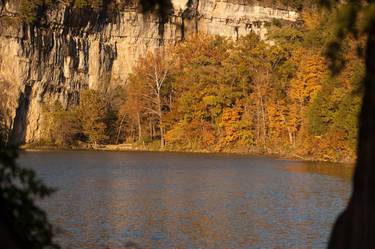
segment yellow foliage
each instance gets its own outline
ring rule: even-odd
[[[315,11],[310,10],[303,10],[301,15],[304,22],[304,26],[306,30],[307,31],[314,30],[320,24],[321,20],[321,16],[320,12],[313,10]]]
[[[298,69],[295,78],[291,80],[290,85],[291,83],[290,95],[293,100],[298,103],[302,107],[307,105],[316,95],[327,72],[327,66],[325,62],[325,58],[318,53],[311,51],[307,51],[306,49],[300,48],[295,51],[293,55],[292,60],[298,65]]]
[[[249,119],[244,114],[243,108],[237,105],[237,106],[230,108],[225,108],[222,116],[222,120],[219,124],[219,127],[223,128],[224,134],[219,140],[216,149],[219,151],[229,149],[233,147],[237,143],[243,146],[248,146],[254,144],[253,135],[250,129],[250,125],[251,123]]]

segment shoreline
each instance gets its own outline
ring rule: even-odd
[[[277,160],[286,160],[306,162],[322,162],[329,163],[350,164],[355,165],[356,160],[335,162],[335,161],[320,160],[316,158],[311,157],[307,158],[294,154],[289,154],[285,153],[281,154],[277,153],[257,152],[234,151],[230,152],[219,152],[203,150],[159,150],[135,147],[125,146],[123,144],[117,145],[111,145],[101,145],[95,148],[91,147],[70,147],[48,146],[36,146],[32,148],[28,148],[27,145],[20,146],[19,150],[27,152],[42,152],[77,151],[102,151],[125,152],[147,152],[170,153],[175,153],[198,154],[208,154],[226,156],[239,156],[243,157],[266,158],[271,158]]]

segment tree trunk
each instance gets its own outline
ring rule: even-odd
[[[117,136],[116,140],[116,144],[118,144],[119,138],[121,131],[122,125],[125,118],[126,114],[124,114],[121,120],[119,127]]]
[[[164,149],[165,144],[164,137],[164,131],[162,117],[162,108],[160,92],[158,92],[158,97],[157,95],[158,99],[157,98],[158,102],[158,107],[159,121],[159,125],[161,140],[161,149]]]
[[[353,193],[346,209],[338,218],[334,226],[329,243],[329,248],[333,249],[352,248],[375,248],[375,26],[372,22],[368,35],[366,57],[366,75],[364,83],[365,87],[363,102],[359,123],[358,159],[357,159],[353,182]]]
[[[137,112],[138,129],[138,141],[141,141],[142,139],[142,132],[141,121],[139,112]]]
[[[0,248],[13,249],[22,249],[27,248],[22,246],[21,247],[20,241],[16,239],[14,235],[9,229],[9,227],[11,226],[4,224],[3,220],[5,219],[0,219]]]
[[[163,125],[161,121],[160,123],[161,127],[160,126],[161,138],[161,149],[164,149],[165,145],[164,132],[164,128],[161,126]]]
[[[133,141],[135,141],[134,136],[134,125],[132,124],[130,132],[131,141],[135,142]]]
[[[289,138],[289,141],[291,145],[294,145],[293,141],[293,137],[289,127],[286,121],[285,117],[281,111],[280,110],[280,114],[287,129],[288,134]]]
[[[262,98],[265,97],[266,91],[265,93],[261,95],[262,112],[263,128],[263,134],[264,138],[263,141],[265,151],[266,149],[266,140],[267,136],[266,121],[265,115],[266,113],[266,104],[264,102],[266,101]],[[266,78],[263,82],[263,85],[266,85],[269,78],[269,73],[270,72],[266,71]]]

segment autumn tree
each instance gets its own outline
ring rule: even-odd
[[[236,65],[237,70],[232,71],[242,77],[239,80],[241,84],[246,86],[249,101],[247,102],[248,108],[255,110],[255,113],[253,123],[256,124],[256,132],[257,142],[264,146],[266,145],[267,129],[267,98],[269,97],[270,81],[271,74],[273,69],[272,66],[273,61],[271,47],[262,41],[254,34],[250,34],[240,38],[236,44],[231,56],[233,65]]]
[[[242,147],[242,149],[248,149],[250,146],[255,145],[255,140],[253,132],[251,128],[251,121],[244,111],[244,106],[239,102],[232,108],[228,108],[224,109],[221,122],[219,124],[220,127],[224,129],[223,135],[218,142],[217,149],[219,151],[224,150],[229,151],[237,147]]]
[[[123,127],[125,127],[125,123],[128,122],[130,126],[127,128],[131,130],[130,134],[134,142],[134,136],[133,129],[138,129],[138,141],[143,142],[144,133],[142,127],[142,120],[145,114],[145,110],[144,106],[147,104],[143,102],[145,99],[141,97],[143,93],[142,90],[143,90],[135,79],[133,81],[134,76],[130,76],[129,84],[127,86],[125,90],[125,94],[126,98],[124,103],[121,107],[119,111],[119,115],[118,119],[120,120],[118,131],[118,134],[116,140],[118,140],[122,131]]]
[[[79,130],[77,117],[75,113],[70,110],[65,110],[59,101],[56,101],[55,103],[48,105],[43,106],[42,137],[49,140],[57,145],[70,145],[75,143],[75,137]]]
[[[290,87],[288,93],[288,95],[291,101],[289,119],[288,125],[291,130],[294,140],[297,136],[299,131],[305,127],[305,118],[308,107],[317,94],[321,87],[327,71],[327,67],[324,62],[324,59],[316,52],[301,48],[294,52],[292,58],[291,58],[297,66],[297,71],[295,77],[290,82]]]
[[[175,99],[171,107],[171,111],[167,117],[167,122],[169,129],[167,136],[170,142],[181,144],[184,143],[188,149],[207,149],[215,145],[218,129],[219,118],[224,108],[234,104],[238,91],[232,87],[228,76],[225,72],[222,64],[224,59],[228,57],[228,53],[227,49],[231,46],[227,39],[220,37],[210,37],[206,35],[198,34],[190,38],[176,47],[175,58],[176,64],[175,80],[173,84],[173,99]],[[183,139],[186,141],[176,141],[177,138]],[[170,134],[176,134],[173,138]],[[183,133],[178,136],[177,133]]]
[[[165,138],[164,113],[166,108],[168,108],[168,103],[166,97],[169,94],[165,91],[170,71],[170,63],[167,58],[165,51],[161,49],[158,49],[153,52],[148,52],[145,57],[140,57],[132,75],[129,79],[128,94],[128,100],[126,105],[140,106],[136,112],[137,117],[139,137],[142,137],[140,120],[141,111],[143,115],[148,115],[149,120],[154,119],[156,120],[160,134],[160,147],[163,149],[165,145]]]
[[[101,95],[97,91],[93,90],[86,90],[81,93],[79,106],[77,106],[75,110],[77,114],[78,120],[82,130],[83,134],[87,137],[89,142],[96,145],[102,142],[108,138],[105,134],[106,125],[104,121],[105,116],[106,112],[106,107]]]

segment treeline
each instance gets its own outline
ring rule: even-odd
[[[162,17],[166,17],[173,12],[173,6],[171,0],[95,0],[23,0],[11,0],[19,3],[20,14],[21,20],[27,23],[38,23],[43,16],[45,10],[58,3],[64,3],[71,6],[72,8],[85,9],[101,13],[107,16],[113,16],[119,11],[129,8],[137,9],[144,12],[150,11],[158,14]],[[236,2],[250,4],[256,4],[264,6],[268,6],[294,9],[299,10],[310,8],[317,5],[318,0],[241,0],[232,0],[232,2]]]
[[[73,10],[76,9],[87,10],[85,11],[100,13],[100,17],[112,17],[118,13],[118,12],[128,8],[132,8],[141,11],[154,11],[162,16],[166,16],[171,11],[172,7],[170,0],[155,1],[141,0],[140,1],[136,0],[57,0],[11,0],[17,2],[19,7],[21,21],[25,22],[30,24],[37,23],[44,17],[45,11],[47,9],[57,5],[59,3],[64,3],[67,5],[71,6]],[[162,8],[157,8],[157,4],[163,4]],[[80,12],[80,14],[88,15],[88,13]]]
[[[114,143],[110,138],[113,131],[109,129],[114,129],[116,128],[111,126],[116,122],[115,112],[111,106],[106,100],[106,96],[94,90],[85,90],[81,92],[80,99],[80,104],[74,108],[66,110],[58,100],[52,104],[44,106],[42,115],[43,119],[41,123],[41,132],[39,140],[38,140],[35,145],[53,144],[59,146],[78,146],[83,143],[94,146],[105,143]]]
[[[302,16],[304,21],[299,25],[279,27],[275,25],[270,29],[268,41],[261,41],[255,34],[250,34],[235,41],[219,36],[196,35],[172,47],[150,52],[145,56],[141,57],[116,105],[106,104],[99,94],[91,90],[83,93],[80,105],[73,111],[66,111],[58,104],[46,110],[45,114],[49,135],[57,143],[73,143],[79,140],[94,143],[135,143],[139,146],[186,151],[262,152],[289,155],[333,161],[347,161],[355,158],[356,138],[358,129],[357,116],[360,108],[362,95],[361,82],[364,72],[364,65],[357,55],[357,47],[361,44],[348,37],[342,56],[351,63],[343,65],[344,69],[337,77],[332,77],[328,71],[329,64],[324,57],[325,47],[332,37],[334,30],[333,22],[335,15],[313,11],[305,11]]]

